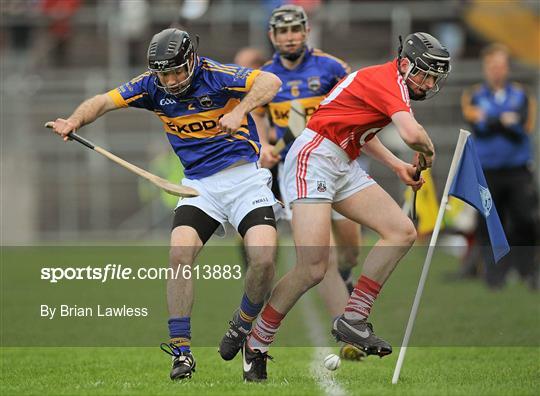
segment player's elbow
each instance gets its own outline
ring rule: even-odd
[[[103,94],[98,94],[94,96],[89,100],[93,101],[96,105],[103,107],[107,102],[108,95],[105,93],[101,93]]]
[[[260,73],[264,73],[265,78],[267,81],[269,90],[273,92],[274,94],[277,93],[280,88],[282,84],[282,82],[279,77],[272,73],[266,72],[262,72]]]
[[[422,142],[422,132],[423,128],[418,124],[414,125],[410,125],[400,130],[400,134],[404,142],[410,147],[415,146]]]
[[[401,138],[409,147],[413,148],[424,140],[425,132],[424,128],[420,125],[410,113],[402,111],[396,113],[392,116],[392,120],[396,127]]]
[[[407,126],[407,127],[400,130],[400,135],[403,141],[413,150],[422,152],[426,154],[432,155],[433,151],[429,144],[429,139],[425,130],[420,124],[416,123]]]
[[[96,95],[89,100],[92,102],[92,107],[96,109],[98,117],[112,110],[116,109],[116,105],[109,95],[106,93]]]

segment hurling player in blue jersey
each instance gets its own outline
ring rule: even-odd
[[[331,89],[350,72],[349,66],[341,60],[320,50],[307,47],[307,42],[310,30],[307,15],[301,6],[287,4],[274,9],[269,20],[269,37],[275,49],[274,57],[262,66],[261,70],[270,72],[278,76],[282,82],[282,88],[267,106],[267,111],[263,113],[260,108],[253,114],[258,126],[262,144],[261,165],[270,168],[279,162],[278,179],[282,198],[285,203],[286,218],[290,221],[292,217],[283,185],[283,163],[294,138],[288,130],[288,116],[293,99],[299,101],[304,107],[308,119]],[[352,268],[356,265],[359,252],[360,229],[358,224],[333,211],[332,217],[333,232],[338,248],[331,256],[334,268],[328,271],[323,281],[318,285],[318,289],[333,319],[342,313],[353,287],[348,291],[344,280],[348,280]],[[277,140],[285,136],[288,144],[278,157],[272,153],[272,145],[268,143],[268,129],[260,127],[268,124],[264,119],[268,114],[275,128]],[[354,346],[345,345],[340,352],[343,358],[359,359],[364,354]],[[343,280],[338,271],[338,260],[340,271],[345,275]],[[250,356],[249,350],[244,355]]]
[[[54,131],[68,141],[68,134],[93,121],[109,111],[127,107],[142,108],[153,112],[162,120],[167,138],[185,168],[184,184],[194,188],[201,194],[197,197],[180,200],[175,211],[171,235],[170,266],[178,273],[183,273],[183,266],[190,267],[202,247],[216,230],[223,230],[223,223],[230,222],[243,237],[249,264],[245,277],[245,292],[230,331],[231,335],[219,346],[224,358],[232,358],[239,350],[262,306],[274,274],[276,238],[274,207],[277,203],[270,189],[271,176],[269,170],[257,167],[260,149],[256,128],[249,112],[271,100],[281,86],[279,78],[270,73],[232,65],[224,65],[207,58],[198,56],[196,44],[187,32],[170,27],[153,36],[148,49],[148,71],[115,89],[84,101],[67,120],[59,118],[53,124]],[[195,360],[190,348],[191,338],[190,320],[193,301],[192,277],[182,277],[167,280],[167,298],[170,317],[168,321],[170,341],[161,348],[173,356],[171,380],[190,378],[195,370]]]

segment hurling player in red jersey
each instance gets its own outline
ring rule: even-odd
[[[247,341],[249,347],[266,353],[282,320],[302,294],[322,280],[328,265],[331,220],[330,213],[333,208],[346,217],[377,232],[381,237],[365,259],[362,273],[350,297],[343,314],[334,320],[332,332],[337,339],[353,345],[370,354],[384,356],[392,352],[391,345],[374,334],[372,325],[367,322],[374,300],[399,261],[408,251],[416,238],[416,228],[393,199],[360,168],[355,160],[362,151],[392,169],[405,184],[416,190],[422,186],[422,180],[415,181],[414,176],[419,165],[419,154],[425,158],[422,169],[432,165],[435,154],[434,147],[426,131],[415,119],[410,108],[410,100],[423,100],[436,94],[450,71],[450,55],[437,39],[426,33],[415,33],[406,37],[399,50],[397,58],[388,63],[359,70],[349,75],[334,87],[315,112],[301,136],[297,138],[286,158],[285,171],[287,193],[292,203],[293,215],[292,224],[297,253],[297,263],[276,285],[270,298]],[[392,121],[404,142],[416,152],[416,164],[412,165],[397,158],[380,142],[376,134]]]

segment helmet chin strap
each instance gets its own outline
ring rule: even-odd
[[[286,44],[280,45],[273,43],[275,49],[279,54],[282,57],[288,60],[289,61],[293,62],[299,59],[303,54],[304,53],[307,46],[307,37],[305,37],[304,40],[300,40],[292,42],[293,44],[301,43],[300,47],[297,51],[293,53],[289,53],[281,48],[286,46]],[[275,34],[274,32],[274,36],[275,38]]]
[[[305,46],[303,46],[300,50],[294,53],[281,54],[282,57],[292,62],[293,62],[300,58],[303,53],[305,50]]]

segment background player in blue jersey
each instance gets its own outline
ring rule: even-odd
[[[512,267],[517,269],[522,278],[527,281],[532,289],[538,289],[538,259],[535,255],[535,247],[538,243],[538,197],[531,168],[532,160],[531,134],[534,130],[536,107],[535,101],[520,84],[509,81],[509,54],[507,48],[499,44],[492,44],[484,49],[482,56],[485,81],[465,91],[462,98],[462,108],[465,119],[471,124],[477,150],[493,199],[497,206],[509,243],[513,248],[509,255],[496,265],[492,261],[490,252],[484,255],[486,267],[486,281],[490,287],[498,288],[504,285],[508,270]],[[477,230],[478,244],[483,247],[489,245],[487,230],[483,221],[479,221]]]
[[[153,112],[162,120],[168,140],[185,168],[183,184],[193,187],[201,194],[197,197],[180,200],[176,208],[171,235],[170,266],[178,273],[183,273],[181,266],[191,266],[202,247],[216,230],[222,230],[225,222],[232,224],[243,237],[250,266],[246,273],[245,290],[239,310],[235,314],[234,326],[219,346],[223,357],[232,359],[240,349],[253,320],[260,310],[273,278],[276,240],[275,217],[273,207],[277,203],[268,184],[271,180],[270,171],[258,167],[260,144],[254,123],[248,112],[270,101],[281,85],[280,79],[270,73],[232,65],[225,65],[197,55],[197,45],[187,32],[172,28],[161,31],[153,37],[148,48],[149,71],[108,92],[84,101],[67,120],[59,118],[54,122],[54,131],[68,141],[68,134],[93,121],[109,111],[127,107],[143,108]],[[191,278],[181,276],[176,279],[169,279],[167,285],[170,342],[161,347],[173,357],[171,379],[190,378],[195,369],[195,361],[190,349],[191,337],[190,319],[193,301],[193,287]]]
[[[307,47],[307,42],[310,30],[307,15],[302,7],[295,5],[284,5],[273,10],[269,23],[269,37],[276,51],[271,60],[263,65],[261,70],[272,72],[282,80],[282,88],[267,106],[267,110],[274,126],[276,138],[280,139],[285,135],[288,127],[288,116],[292,101],[296,100],[302,103],[308,119],[328,92],[344,77],[350,72],[349,66],[341,60],[320,50]],[[348,290],[338,271],[338,263],[346,281],[349,277],[352,269],[357,263],[360,234],[360,229],[358,224],[333,211],[332,215],[333,235],[338,248],[331,253],[333,267],[327,272],[324,280],[318,285],[318,289],[333,319],[341,314],[347,302],[353,286],[351,280],[351,291]],[[282,198],[285,203],[286,218],[291,221],[291,213],[283,184],[283,162],[291,145],[291,140],[278,157],[272,154],[272,146],[269,142],[267,130],[259,129],[262,144],[261,165],[270,168],[279,162],[278,179]],[[341,350],[342,357],[349,357],[353,359],[359,359],[363,353],[352,346],[346,345]],[[258,126],[265,125],[263,118],[267,115],[259,110],[253,113]]]

